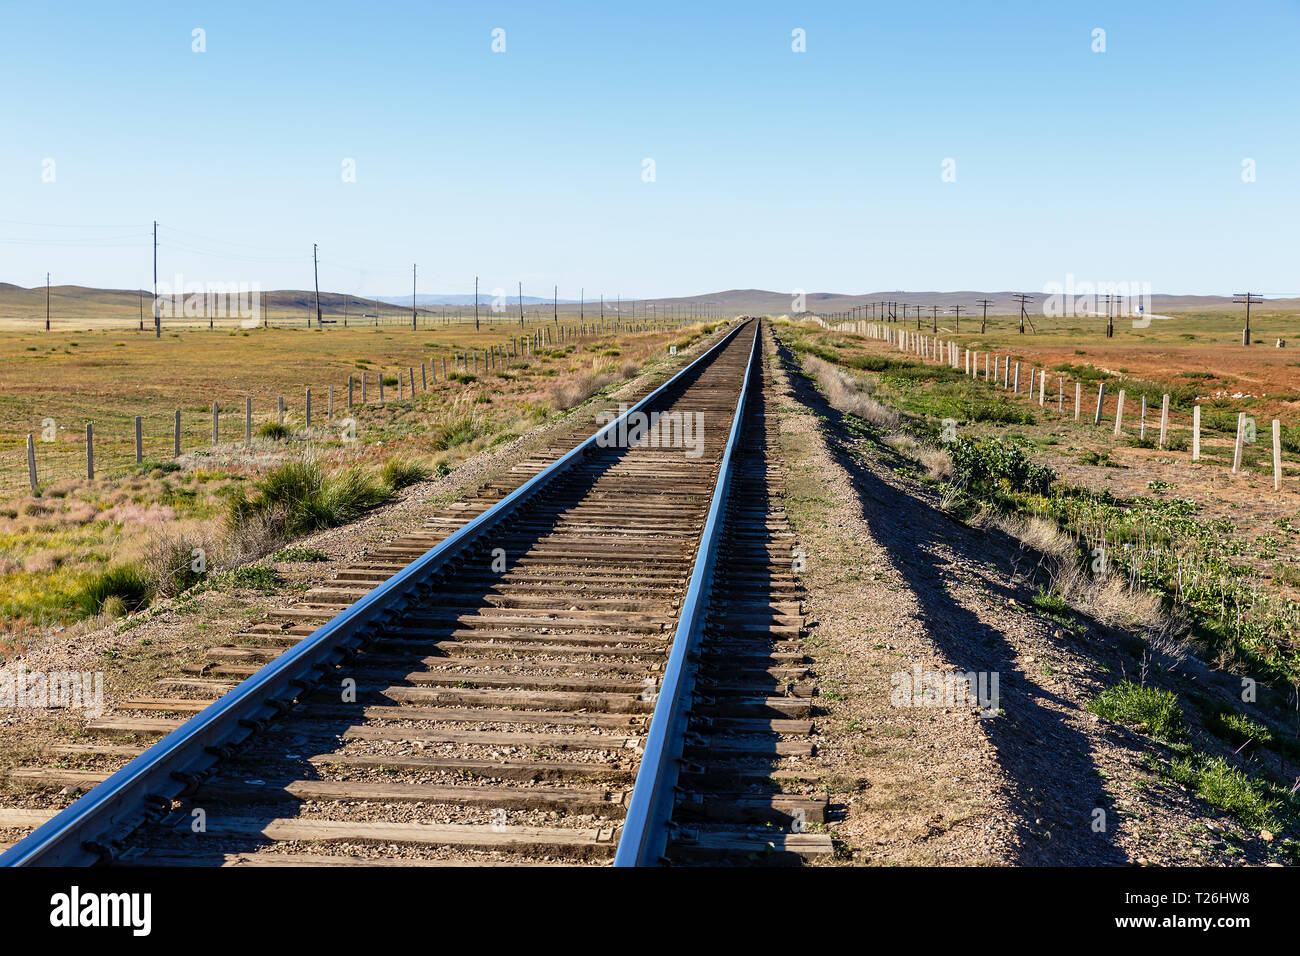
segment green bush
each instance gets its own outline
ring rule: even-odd
[[[1049,468],[1033,463],[1020,448],[1001,438],[986,439],[976,442],[962,438],[944,444],[953,464],[954,484],[963,484],[969,489],[1023,491],[1035,494],[1046,494],[1057,475]]]

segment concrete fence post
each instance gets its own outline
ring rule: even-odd
[[[1274,490],[1280,490],[1281,472],[1281,440],[1280,421],[1274,418],[1272,425],[1273,464],[1274,480]]]
[[[1232,469],[1232,473],[1237,474],[1240,470],[1242,460],[1243,440],[1246,416],[1244,412],[1239,412],[1238,417],[1234,449],[1234,455]]]
[[[1162,400],[1162,407],[1159,444],[1161,448],[1165,447],[1167,442],[1170,402],[1170,394],[1164,393]]]
[[[27,461],[31,491],[34,496],[39,494],[33,436],[29,433],[26,440],[26,447]]]
[[[1126,392],[1122,387],[1118,393],[1116,417],[1114,431],[1114,435],[1119,436],[1122,432],[1122,427],[1124,403]]]
[[[1195,405],[1193,411],[1192,461],[1199,461],[1201,456],[1200,444],[1201,422],[1201,405]]]
[[[1094,425],[1099,425],[1101,420],[1102,413],[1105,394],[1105,382],[1100,382],[1098,392],[1096,410],[1094,418]]]

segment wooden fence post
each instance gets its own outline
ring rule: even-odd
[[[135,459],[137,464],[142,463],[143,457],[142,434],[142,416],[135,416]]]
[[[252,405],[251,396],[246,396],[245,407],[245,444],[251,446],[252,432]]]
[[[279,424],[283,425],[284,421],[285,408],[285,404],[283,396],[278,396],[277,400],[278,418]]]
[[[217,446],[219,439],[219,412],[218,403],[214,401],[212,407],[212,445]]]
[[[306,386],[305,393],[305,419],[307,428],[311,428],[311,415],[312,411],[311,392],[311,388]]]
[[[87,460],[87,478],[93,481],[94,475],[93,429],[93,424],[87,423],[86,430]]]
[[[178,408],[174,414],[174,457],[179,457],[181,453],[181,413]]]

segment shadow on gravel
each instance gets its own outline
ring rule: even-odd
[[[958,524],[939,510],[882,480],[850,447],[845,416],[828,403],[783,344],[778,344],[779,359],[788,373],[796,400],[827,422],[824,432],[829,450],[852,477],[865,521],[917,598],[929,637],[958,671],[998,673],[1001,715],[981,721],[981,727],[996,749],[1000,765],[1012,780],[1008,798],[1015,815],[1014,862],[1020,865],[1114,865],[1128,862],[1127,854],[1114,844],[1115,815],[1088,738],[1067,724],[1058,712],[1042,705],[1048,700],[1073,709],[1013,663],[1013,647],[1005,632],[986,625],[950,596],[944,580],[945,551],[955,551],[983,570],[983,586],[991,597],[1028,606],[1033,591],[1013,582],[1026,556],[1019,541],[995,529],[974,530]],[[1092,832],[1093,809],[1105,808],[1111,822],[1106,832]]]

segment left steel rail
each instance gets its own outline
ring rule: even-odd
[[[581,459],[607,435],[616,432],[626,416],[642,411],[707,364],[749,323],[741,323],[662,385],[420,557],[170,733],[0,855],[0,866],[89,865],[112,857],[112,837],[131,831],[146,819],[150,807],[163,808],[230,750],[288,709],[301,694],[317,685],[320,679],[346,652],[360,644],[365,633],[397,617],[466,546],[513,514],[557,476]]]

